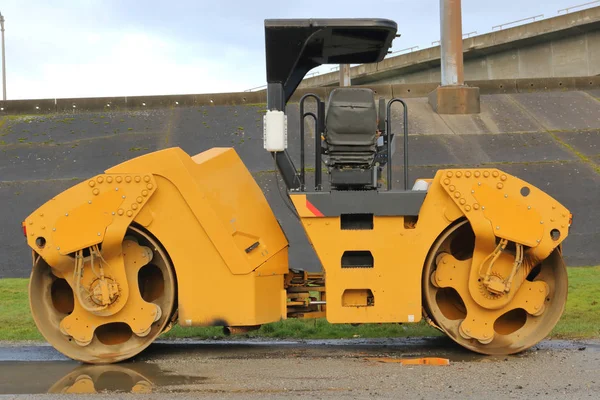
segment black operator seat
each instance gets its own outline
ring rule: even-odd
[[[376,152],[377,136],[377,112],[373,90],[362,88],[337,88],[332,91],[329,100],[326,113],[325,130],[325,146],[326,152],[329,156],[329,166],[362,166],[366,164],[370,166],[373,162]]]

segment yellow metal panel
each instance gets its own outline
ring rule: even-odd
[[[62,275],[73,288],[73,277],[74,259],[68,254],[102,242],[102,254],[111,264],[113,278],[119,282],[121,289],[119,300],[110,310],[112,314],[119,312],[127,302],[129,293],[121,246],[127,228],[156,190],[156,184],[152,175],[148,174],[146,170],[141,170],[137,173],[127,174],[102,174],[83,182],[63,192],[40,207],[26,219],[28,244],[51,266],[56,275]]]
[[[110,171],[134,171],[152,165],[159,188],[147,206],[152,211],[148,229],[164,246],[173,262],[178,281],[179,322],[185,326],[208,325],[254,325],[278,320],[284,316],[283,274],[287,272],[287,242],[262,192],[233,149],[213,149],[191,158],[179,149],[170,149],[135,159],[114,168]],[[246,253],[246,249],[257,241],[259,246]],[[144,222],[148,223],[149,218],[145,217]]]
[[[29,245],[46,260],[56,274],[65,277],[72,287],[74,260],[66,254],[98,243],[102,243],[102,253],[111,267],[111,275],[121,287],[120,297],[110,310],[117,314],[127,302],[128,287],[121,246],[127,227],[134,221],[149,230],[164,247],[172,261],[177,275],[179,314],[182,325],[209,325],[213,324],[252,325],[275,321],[285,316],[286,300],[283,291],[283,276],[288,270],[287,241],[262,192],[233,149],[213,149],[192,158],[177,147],[142,156],[113,167],[104,174],[72,187],[38,209],[25,220]],[[36,239],[42,235],[47,242],[42,246],[37,246]]]
[[[522,290],[517,291],[512,302],[492,311],[479,305],[471,296],[461,296],[465,305],[468,318],[465,318],[460,327],[471,337],[484,341],[489,340],[494,337],[494,321],[499,317],[512,310],[521,308],[530,314],[537,315],[543,312],[545,299],[549,291],[548,286],[544,281],[524,281]],[[467,293],[470,281],[469,274],[469,267],[470,261],[460,261],[449,255],[445,255],[435,274],[436,284],[442,287],[452,287],[460,293]]]
[[[176,271],[178,285],[179,323],[184,326],[228,325],[238,326],[259,324],[255,310],[255,299],[257,295],[268,297],[277,296],[278,301],[280,286],[276,292],[265,292],[257,294],[255,290],[255,283],[257,276],[253,274],[233,275],[227,265],[188,205],[179,193],[175,186],[161,176],[157,180],[159,188],[148,205],[158,211],[149,228],[165,248],[171,258]],[[271,321],[279,320],[281,307],[276,301],[267,312],[271,311],[276,314]],[[282,279],[283,275],[275,275]]]
[[[24,223],[27,228],[27,237],[28,245],[44,258],[47,262],[55,268],[68,261],[68,268],[73,267],[70,259],[62,257],[77,249],[81,249],[107,240],[108,228],[116,237],[116,254],[120,252],[121,242],[126,229],[156,189],[156,184],[152,175],[146,174],[147,170],[136,174],[102,174],[83,182],[63,192],[43,205],[26,218]],[[36,240],[40,236],[46,243],[40,247]]]
[[[477,279],[480,264],[494,249],[497,236],[530,245],[542,260],[568,235],[569,212],[549,196],[526,182],[495,169],[440,170],[432,181],[413,230],[402,216],[374,217],[374,230],[341,230],[339,217],[323,217],[307,200],[305,195],[291,193],[291,197],[307,234],[326,272],[327,306],[327,317],[330,322],[344,323],[353,322],[411,322],[420,320],[422,268],[431,245],[444,229],[453,221],[466,216],[471,224],[476,236],[476,246],[469,280],[470,292],[478,306],[495,309],[505,307],[500,301],[492,302],[480,293]],[[374,258],[374,268],[341,268],[341,257],[345,250],[369,250]],[[346,289],[371,289],[374,296],[374,305],[367,307],[343,307],[343,294]],[[508,254],[503,254],[496,262],[497,268],[511,268],[514,261]],[[549,233],[555,228],[562,234],[559,242],[552,240]],[[514,282],[520,281],[525,270],[520,270]],[[506,297],[508,302],[517,291],[517,287]],[[526,196],[521,194],[521,189],[526,186],[528,190]]]
[[[509,294],[500,300],[493,300],[486,297],[480,292],[478,282],[480,267],[487,256],[492,253],[496,245],[496,237],[508,239],[532,247],[532,261],[545,259],[568,235],[570,214],[568,210],[554,199],[534,186],[520,179],[496,169],[456,169],[438,171],[438,183],[461,210],[469,220],[476,236],[476,242],[469,282],[469,290],[471,295],[479,305],[492,309],[503,307],[511,301],[517,291],[522,279],[516,279],[517,284]],[[514,259],[507,255],[503,255],[495,265],[495,270],[510,272]],[[550,233],[554,230],[560,231],[560,241],[553,240]]]
[[[262,192],[234,150],[229,148],[214,148],[191,158],[179,148],[172,148],[143,156],[114,167],[109,171],[134,171],[152,166],[154,174],[162,176],[169,180],[181,194],[193,212],[195,218],[201,225],[233,274],[246,274],[252,271],[281,249],[287,247],[287,241]],[[245,249],[258,240],[261,249],[246,253]],[[235,247],[240,251],[231,251]],[[162,203],[163,208],[169,203]],[[157,213],[160,209],[154,208]]]
[[[115,191],[110,191],[101,194],[87,203],[75,208],[58,218],[54,227],[53,236],[55,244],[60,247],[60,253],[66,255],[82,248],[86,248],[103,241],[106,228],[113,222],[114,217],[110,211],[117,210],[123,201],[121,194]]]
[[[346,289],[342,296],[342,305],[345,307],[365,307],[369,305],[368,301],[368,297],[373,293],[368,289]]]
[[[415,229],[405,228],[404,216],[374,217],[374,230],[341,230],[339,217],[317,217],[306,205],[306,195],[290,195],[300,215],[303,226],[326,272],[327,309],[327,319],[331,322],[339,323],[398,322],[418,322],[421,318],[421,275],[426,256],[432,243],[448,224],[447,214],[458,218],[462,214],[454,212],[455,206],[441,187],[433,185],[430,189],[421,210]],[[374,258],[374,268],[341,268],[341,257],[345,250],[369,250]],[[348,289],[370,289],[374,297],[374,305],[367,307],[343,307],[343,293]],[[447,208],[454,210],[446,214]]]
[[[100,313],[95,315],[84,310],[78,301],[74,301],[74,310],[60,322],[61,330],[79,342],[86,343],[92,340],[96,328],[107,323],[126,321],[131,326],[133,333],[141,335],[144,331],[149,330],[156,317],[158,306],[143,300],[139,291],[128,291],[129,295],[124,301],[121,295],[116,302],[122,302],[119,312],[111,315],[104,315]],[[122,245],[125,258],[127,280],[119,280],[120,291],[124,290],[123,284],[127,282],[136,282],[139,269],[148,263],[148,259],[144,258],[139,245],[135,242],[125,240]],[[86,268],[82,283],[82,287],[89,287],[96,278],[90,268]],[[117,276],[111,269],[112,263],[105,266],[107,276]],[[85,320],[85,324],[77,322]]]

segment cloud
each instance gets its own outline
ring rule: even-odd
[[[102,34],[92,33],[79,35],[70,42],[74,49],[85,48],[86,61],[81,63],[73,62],[78,57],[70,57],[66,62],[51,61],[38,64],[35,74],[20,74],[18,70],[11,74],[12,98],[31,98],[124,96],[166,94],[202,93],[237,91],[246,90],[250,79],[237,67],[248,55],[247,51],[231,46],[222,48],[219,55],[212,53],[205,56],[200,52],[191,55],[189,46],[145,32],[111,32]],[[211,46],[195,46],[201,48]]]

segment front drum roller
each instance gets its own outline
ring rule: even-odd
[[[134,241],[152,252],[151,261],[140,268],[132,262],[125,264],[125,269],[137,269],[137,279],[128,279],[130,295],[136,290],[145,302],[154,304],[160,315],[143,334],[135,334],[126,320],[130,318],[135,320],[136,315],[126,315],[122,312],[117,313],[105,324],[100,323],[94,330],[92,340],[88,343],[78,342],[61,329],[61,322],[73,313],[77,300],[72,288],[66,280],[55,275],[49,265],[39,256],[35,259],[29,287],[29,295],[32,314],[38,329],[47,341],[55,348],[66,356],[86,363],[101,364],[118,362],[134,356],[150,345],[169,323],[176,306],[176,281],[172,266],[166,253],[154,238],[141,229],[129,226],[124,242],[124,250],[128,241]],[[82,329],[88,327],[93,318],[99,318],[90,314],[68,319],[70,324],[79,324]],[[135,296],[129,295],[128,302]]]
[[[545,338],[552,330],[562,315],[567,298],[567,274],[560,248],[556,248],[546,259],[531,268],[525,280],[509,303],[500,310],[482,308],[471,296],[468,289],[469,273],[475,245],[475,236],[469,222],[465,218],[450,226],[436,241],[432,247],[425,264],[422,283],[424,311],[432,320],[433,324],[462,346],[475,352],[490,355],[502,355],[518,353],[534,345]],[[524,299],[529,289],[545,287],[546,294],[541,294],[542,306],[537,305],[527,310],[528,301]],[[475,322],[486,334],[478,339],[471,337]],[[452,262],[452,266],[445,265],[443,278],[445,285],[440,285],[441,276],[436,276],[437,267]],[[496,294],[485,292],[486,297],[493,298]],[[482,284],[481,291],[485,290]]]

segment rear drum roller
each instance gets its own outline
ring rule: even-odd
[[[526,279],[533,283],[540,281],[547,283],[549,292],[546,296],[542,314],[536,316],[514,305],[514,299],[504,308],[508,311],[498,316],[498,310],[490,310],[477,306],[472,298],[466,285],[458,285],[454,283],[453,287],[441,287],[435,284],[437,264],[445,253],[460,261],[454,271],[454,280],[461,279],[468,280],[475,243],[475,237],[468,220],[461,220],[448,228],[436,241],[432,247],[425,264],[422,284],[424,309],[434,324],[460,345],[475,352],[491,355],[513,354],[524,350],[534,345],[546,337],[555,326],[563,312],[567,297],[567,273],[559,248],[555,249],[549,257],[531,269]],[[471,338],[460,329],[463,321],[471,316],[475,307],[478,318],[493,327],[493,333],[489,341]],[[493,298],[493,293],[485,292],[486,297]],[[466,287],[460,292],[455,287]],[[525,290],[525,283],[519,290]],[[467,271],[458,269],[464,267]]]
[[[72,313],[77,300],[72,288],[66,280],[55,275],[49,265],[39,256],[35,260],[29,286],[30,303],[32,314],[38,329],[48,342],[63,354],[73,359],[88,363],[101,364],[118,362],[134,356],[149,346],[166,327],[176,308],[176,282],[172,266],[166,253],[155,239],[140,229],[132,226],[128,228],[125,240],[134,241],[152,251],[151,262],[139,268],[137,281],[128,281],[130,294],[137,290],[145,302],[152,303],[160,308],[159,317],[143,335],[133,333],[126,321],[127,317],[135,319],[135,315],[119,317],[121,313],[117,313],[111,321],[96,328],[91,343],[79,343],[72,337],[60,331],[61,321]],[[88,324],[85,318],[79,318],[75,323]],[[125,268],[137,268],[126,263]]]

